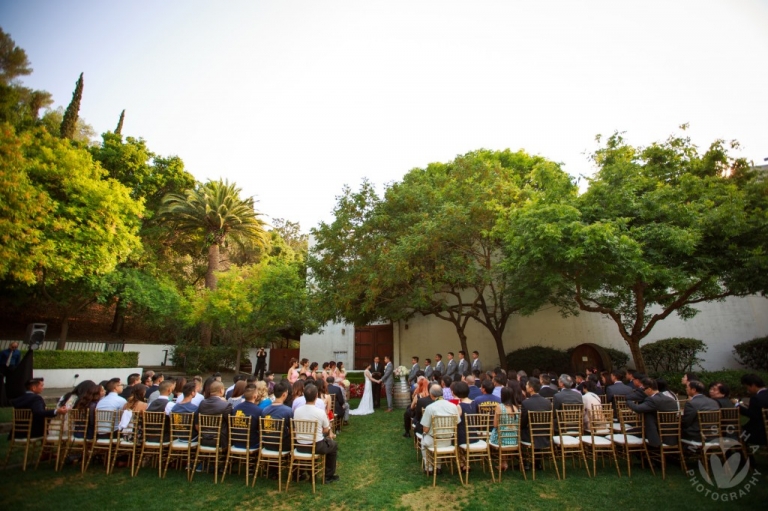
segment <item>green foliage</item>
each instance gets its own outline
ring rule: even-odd
[[[629,347],[638,370],[645,370],[640,344],[657,323],[674,313],[686,320],[698,314],[695,304],[731,296],[764,292],[768,287],[768,271],[766,215],[768,208],[768,180],[758,180],[745,161],[730,156],[724,142],[718,139],[702,154],[688,138],[672,137],[644,148],[629,146],[617,132],[591,157],[599,169],[586,192],[569,203],[527,202],[523,207],[510,209],[506,221],[499,227],[505,231],[507,256],[506,267],[512,272],[526,271],[553,291],[551,299],[566,314],[582,311],[610,316]]]
[[[754,339],[735,345],[733,352],[738,362],[743,365],[751,369],[762,371],[768,371],[768,336]]]
[[[623,351],[611,348],[607,348],[603,347],[602,349],[606,352],[611,360],[612,366],[614,368],[620,368],[627,367],[630,358],[629,354]]]
[[[121,135],[125,117],[125,109],[123,109],[120,115],[118,123],[114,132],[115,134],[120,135]]]
[[[75,134],[83,90],[83,73],[81,73],[76,83],[76,87],[73,93],[72,99],[65,112],[62,121],[60,129],[60,137],[66,139],[73,139]]]
[[[508,353],[506,359],[508,368],[518,370],[524,370],[530,376],[535,368],[543,371],[560,373],[568,373],[572,372],[570,358],[567,351],[551,347],[541,346],[531,346],[523,348]]]
[[[16,45],[12,38],[0,28],[0,123],[7,122],[19,129],[33,127],[40,109],[51,104],[52,100],[51,94],[45,91],[29,89],[20,85],[19,77],[31,74],[32,70],[25,51]]]
[[[139,352],[96,352],[74,351],[61,351],[63,350],[49,351],[41,350],[34,353],[34,365],[35,369],[57,369],[80,368],[129,368],[138,367]]]
[[[727,384],[730,389],[731,397],[747,397],[748,395],[741,384],[741,377],[747,374],[756,374],[761,377],[764,381],[768,381],[768,372],[764,371],[734,370],[722,370],[718,371],[708,371],[696,372],[697,378],[707,387],[714,382],[721,382]],[[685,387],[681,381],[682,377],[685,372],[655,372],[651,371],[650,376],[654,378],[661,378],[665,380],[672,391],[679,395],[685,396]]]
[[[648,368],[657,372],[681,372],[692,371],[694,367],[699,364],[702,360],[699,355],[707,351],[707,347],[703,341],[689,338],[669,338],[646,344],[641,347],[641,351]]]
[[[196,373],[230,368],[234,366],[237,355],[237,347],[232,345],[215,343],[209,346],[202,346],[199,341],[188,338],[177,341],[171,357],[175,367],[182,367],[189,373]]]

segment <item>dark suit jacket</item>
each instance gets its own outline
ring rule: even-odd
[[[126,386],[120,396],[127,400],[128,399],[129,399],[135,387],[135,385],[128,385],[130,386]]]
[[[698,417],[698,411],[719,411],[720,408],[717,402],[706,396],[699,394],[694,396],[686,402],[681,422],[682,434],[684,438],[697,441],[701,440],[700,431],[700,427]]]
[[[9,348],[4,350],[0,351],[0,366],[4,367],[8,364],[7,367],[11,368],[15,368],[20,363],[21,357],[21,352],[17,349],[12,352]],[[9,356],[10,358],[10,363],[8,363]]]
[[[606,391],[607,399],[609,404],[614,404],[614,396],[618,395],[622,395],[626,396],[632,393],[634,389],[626,385],[622,382],[617,382],[607,386]]]
[[[645,437],[649,445],[653,447],[659,447],[661,443],[659,435],[657,419],[657,412],[678,412],[678,407],[677,402],[667,396],[658,393],[640,402],[627,400],[627,406],[636,412],[643,413],[645,428]],[[665,437],[663,442],[669,445],[677,445],[678,439],[674,437]]]
[[[228,445],[228,417],[232,412],[232,404],[218,397],[212,396],[202,401],[201,402],[195,415],[195,424],[199,423],[197,418],[199,414],[208,415],[213,415],[222,414],[222,420],[220,440],[220,447],[224,447]]]
[[[552,411],[552,404],[545,398],[538,394],[534,394],[522,402],[521,409],[521,421],[520,426],[522,433],[522,437],[523,441],[530,442],[530,434],[528,422],[528,415],[529,411]],[[548,448],[550,440],[542,438],[537,438],[534,446],[538,449]]]
[[[328,385],[328,393],[336,396],[334,412],[335,416],[343,417],[344,413],[344,406],[345,402],[344,393],[341,388],[335,385]]]
[[[749,417],[749,421],[744,425],[743,430],[748,436],[746,442],[752,445],[766,445],[766,431],[764,427],[762,415],[762,410],[768,407],[768,390],[762,388],[755,396],[750,397],[749,407],[740,406],[740,414]]]
[[[632,401],[638,403],[643,402],[647,397],[643,389],[638,388],[634,388],[628,395],[627,393],[626,401],[628,402]]]
[[[417,400],[416,407],[413,414],[415,426],[415,433],[423,433],[423,429],[421,425],[422,409],[425,408],[434,402],[430,396],[426,396]]]
[[[555,390],[548,386],[542,386],[538,394],[542,397],[547,398],[554,397],[557,392]]]
[[[152,412],[164,412],[166,407],[168,403],[168,396],[161,396],[156,399],[151,403],[147,406],[147,411]]]
[[[583,399],[581,393],[575,390],[569,389],[562,389],[554,395],[553,400],[554,410],[559,410],[563,409],[563,403],[572,404],[583,404]]]
[[[22,395],[12,401],[13,407],[17,409],[28,409],[32,411],[31,438],[38,438],[44,436],[44,427],[45,417],[55,417],[55,410],[46,410],[44,399],[39,395],[29,391]]]

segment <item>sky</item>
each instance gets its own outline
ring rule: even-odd
[[[267,219],[282,218],[301,223],[303,232],[333,218],[332,211],[345,184],[356,190],[366,177],[380,188],[400,180],[409,170],[479,149],[523,149],[558,162],[575,178],[595,172],[586,155],[597,149],[595,135],[623,131],[631,144],[644,145],[663,140],[689,122],[688,135],[703,149],[716,139],[740,140],[740,155],[760,166],[768,156],[768,0],[690,1],[386,1],[150,1],[0,0],[0,25],[27,53],[35,73],[23,79],[24,85],[52,92],[56,107],[68,105],[79,73],[84,72],[84,93],[79,114],[100,133],[115,129],[121,110],[127,110],[122,134],[145,139],[150,150],[163,156],[178,155],[198,181],[223,178],[236,182]]]

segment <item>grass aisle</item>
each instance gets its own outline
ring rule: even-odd
[[[569,463],[567,480],[558,482],[551,471],[537,475],[537,481],[524,481],[518,472],[505,472],[503,484],[492,484],[479,467],[470,472],[470,486],[462,487],[457,476],[446,473],[438,477],[438,486],[433,490],[430,479],[420,472],[411,440],[402,438],[402,412],[377,412],[372,416],[355,417],[338,437],[340,448],[337,473],[342,480],[329,485],[318,485],[318,492],[312,496],[310,483],[292,483],[289,493],[277,493],[277,481],[258,479],[255,488],[245,488],[244,476],[229,474],[224,484],[213,485],[213,475],[196,474],[194,482],[190,484],[183,473],[170,470],[165,480],[160,480],[150,468],[145,468],[133,480],[124,469],[117,469],[115,474],[106,477],[101,466],[92,466],[84,477],[71,466],[56,474],[48,464],[24,473],[17,468],[0,471],[0,493],[4,509],[65,509],[74,511],[97,509],[185,510],[190,509],[308,509],[413,509],[426,510],[495,509],[551,509],[556,506],[574,509],[614,509],[687,510],[763,508],[768,492],[766,457],[761,455],[759,481],[746,497],[725,505],[697,492],[677,467],[672,467],[665,481],[637,467],[631,479],[624,475],[620,480],[610,468],[598,469],[598,477],[590,480],[582,469],[572,469]],[[4,437],[0,442],[0,453],[5,457],[7,441]],[[13,454],[11,464],[20,465],[20,458]]]

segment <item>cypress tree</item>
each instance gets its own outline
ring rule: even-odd
[[[121,133],[124,121],[125,113],[125,109],[121,112],[120,116],[119,121],[114,133],[120,135],[121,135]]]
[[[75,134],[76,125],[79,114],[80,102],[82,97],[83,85],[83,73],[81,73],[74,90],[72,99],[64,114],[60,129],[60,135],[62,138],[73,139]]]

